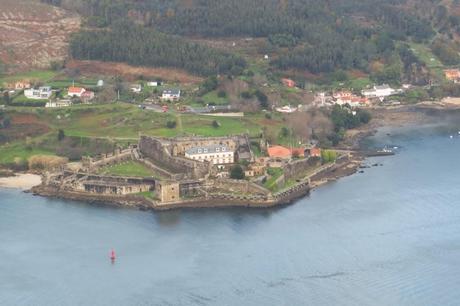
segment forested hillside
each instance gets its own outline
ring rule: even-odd
[[[245,65],[241,58],[188,43],[186,38],[260,37],[266,39],[274,56],[270,66],[276,69],[305,69],[312,73],[329,73],[339,70],[357,69],[369,73],[376,73],[371,66],[376,61],[391,67],[390,71],[377,71],[386,79],[398,69],[397,82],[413,77],[406,71],[423,70],[423,62],[406,63],[411,58],[409,44],[414,43],[427,45],[446,64],[459,64],[458,43],[450,42],[459,36],[460,17],[455,15],[456,1],[424,0],[224,0],[109,0],[102,1],[88,0],[42,0],[46,2],[76,11],[86,17],[86,25],[89,29],[75,36],[71,49],[75,58],[123,61],[138,65],[156,65],[183,68],[193,73],[204,75],[242,71]],[[117,25],[121,19],[138,25],[125,26],[122,30]],[[211,60],[203,64],[203,58]],[[408,69],[411,63],[417,67]]]

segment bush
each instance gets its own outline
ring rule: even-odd
[[[217,92],[219,93],[217,94],[219,98],[225,98],[227,97],[227,93],[225,91],[221,90]]]
[[[241,180],[245,178],[245,174],[243,169],[240,165],[236,165],[232,167],[230,173],[230,177],[233,179]]]
[[[65,158],[56,156],[48,156],[36,155],[29,158],[28,163],[29,169],[34,170],[43,170],[54,169],[67,163],[69,159]]]
[[[214,120],[213,120],[212,124],[213,128],[219,128],[220,127],[220,123],[218,121]]]
[[[322,158],[323,162],[324,163],[328,163],[335,162],[337,158],[337,152],[333,150],[323,150],[321,153]]]
[[[166,124],[166,127],[172,129],[176,128],[177,123],[176,122],[175,120],[168,120]]]

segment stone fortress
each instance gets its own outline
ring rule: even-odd
[[[138,205],[151,208],[166,209],[190,205],[208,205],[212,206],[220,202],[256,207],[271,206],[290,201],[294,198],[305,195],[309,190],[309,183],[304,181],[300,182],[288,190],[278,194],[273,194],[262,186],[253,182],[245,180],[233,180],[218,176],[223,171],[228,172],[228,166],[241,162],[248,164],[254,163],[255,159],[251,150],[250,142],[246,134],[226,137],[188,137],[166,138],[141,136],[138,144],[123,150],[119,149],[112,154],[96,158],[85,158],[79,167],[72,169],[68,166],[62,169],[46,174],[43,185],[37,189],[37,193],[81,199],[99,201],[109,201],[119,203]],[[113,165],[130,160],[135,160],[150,168],[155,175],[147,178],[123,177],[116,177],[97,174],[101,168],[109,165]],[[154,192],[157,199],[147,199],[139,194],[146,192]],[[206,158],[196,158],[190,155],[191,152],[206,154]]]

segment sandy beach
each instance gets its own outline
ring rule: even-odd
[[[0,188],[13,188],[25,190],[31,189],[33,187],[41,184],[41,176],[33,174],[17,174],[14,176],[10,177],[0,178]]]

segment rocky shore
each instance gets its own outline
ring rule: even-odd
[[[36,195],[80,201],[141,209],[166,210],[184,208],[217,208],[228,207],[267,208],[288,205],[308,195],[310,191],[332,181],[357,173],[366,157],[361,150],[361,141],[365,138],[373,135],[382,127],[401,127],[409,125],[439,123],[440,118],[445,119],[451,115],[451,109],[433,109],[425,104],[420,106],[405,106],[386,108],[378,108],[372,109],[373,119],[370,124],[355,130],[349,131],[347,135],[342,149],[351,151],[346,158],[328,166],[324,170],[308,178],[310,183],[308,189],[302,190],[285,197],[277,199],[272,198],[263,201],[240,197],[220,199],[216,198],[198,198],[182,200],[175,203],[162,204],[143,197],[134,195],[118,196],[99,195],[77,192],[62,191],[48,186],[41,185],[41,180],[39,176],[30,174],[22,174],[12,177],[0,178],[0,187],[20,188],[24,190],[30,189]]]

